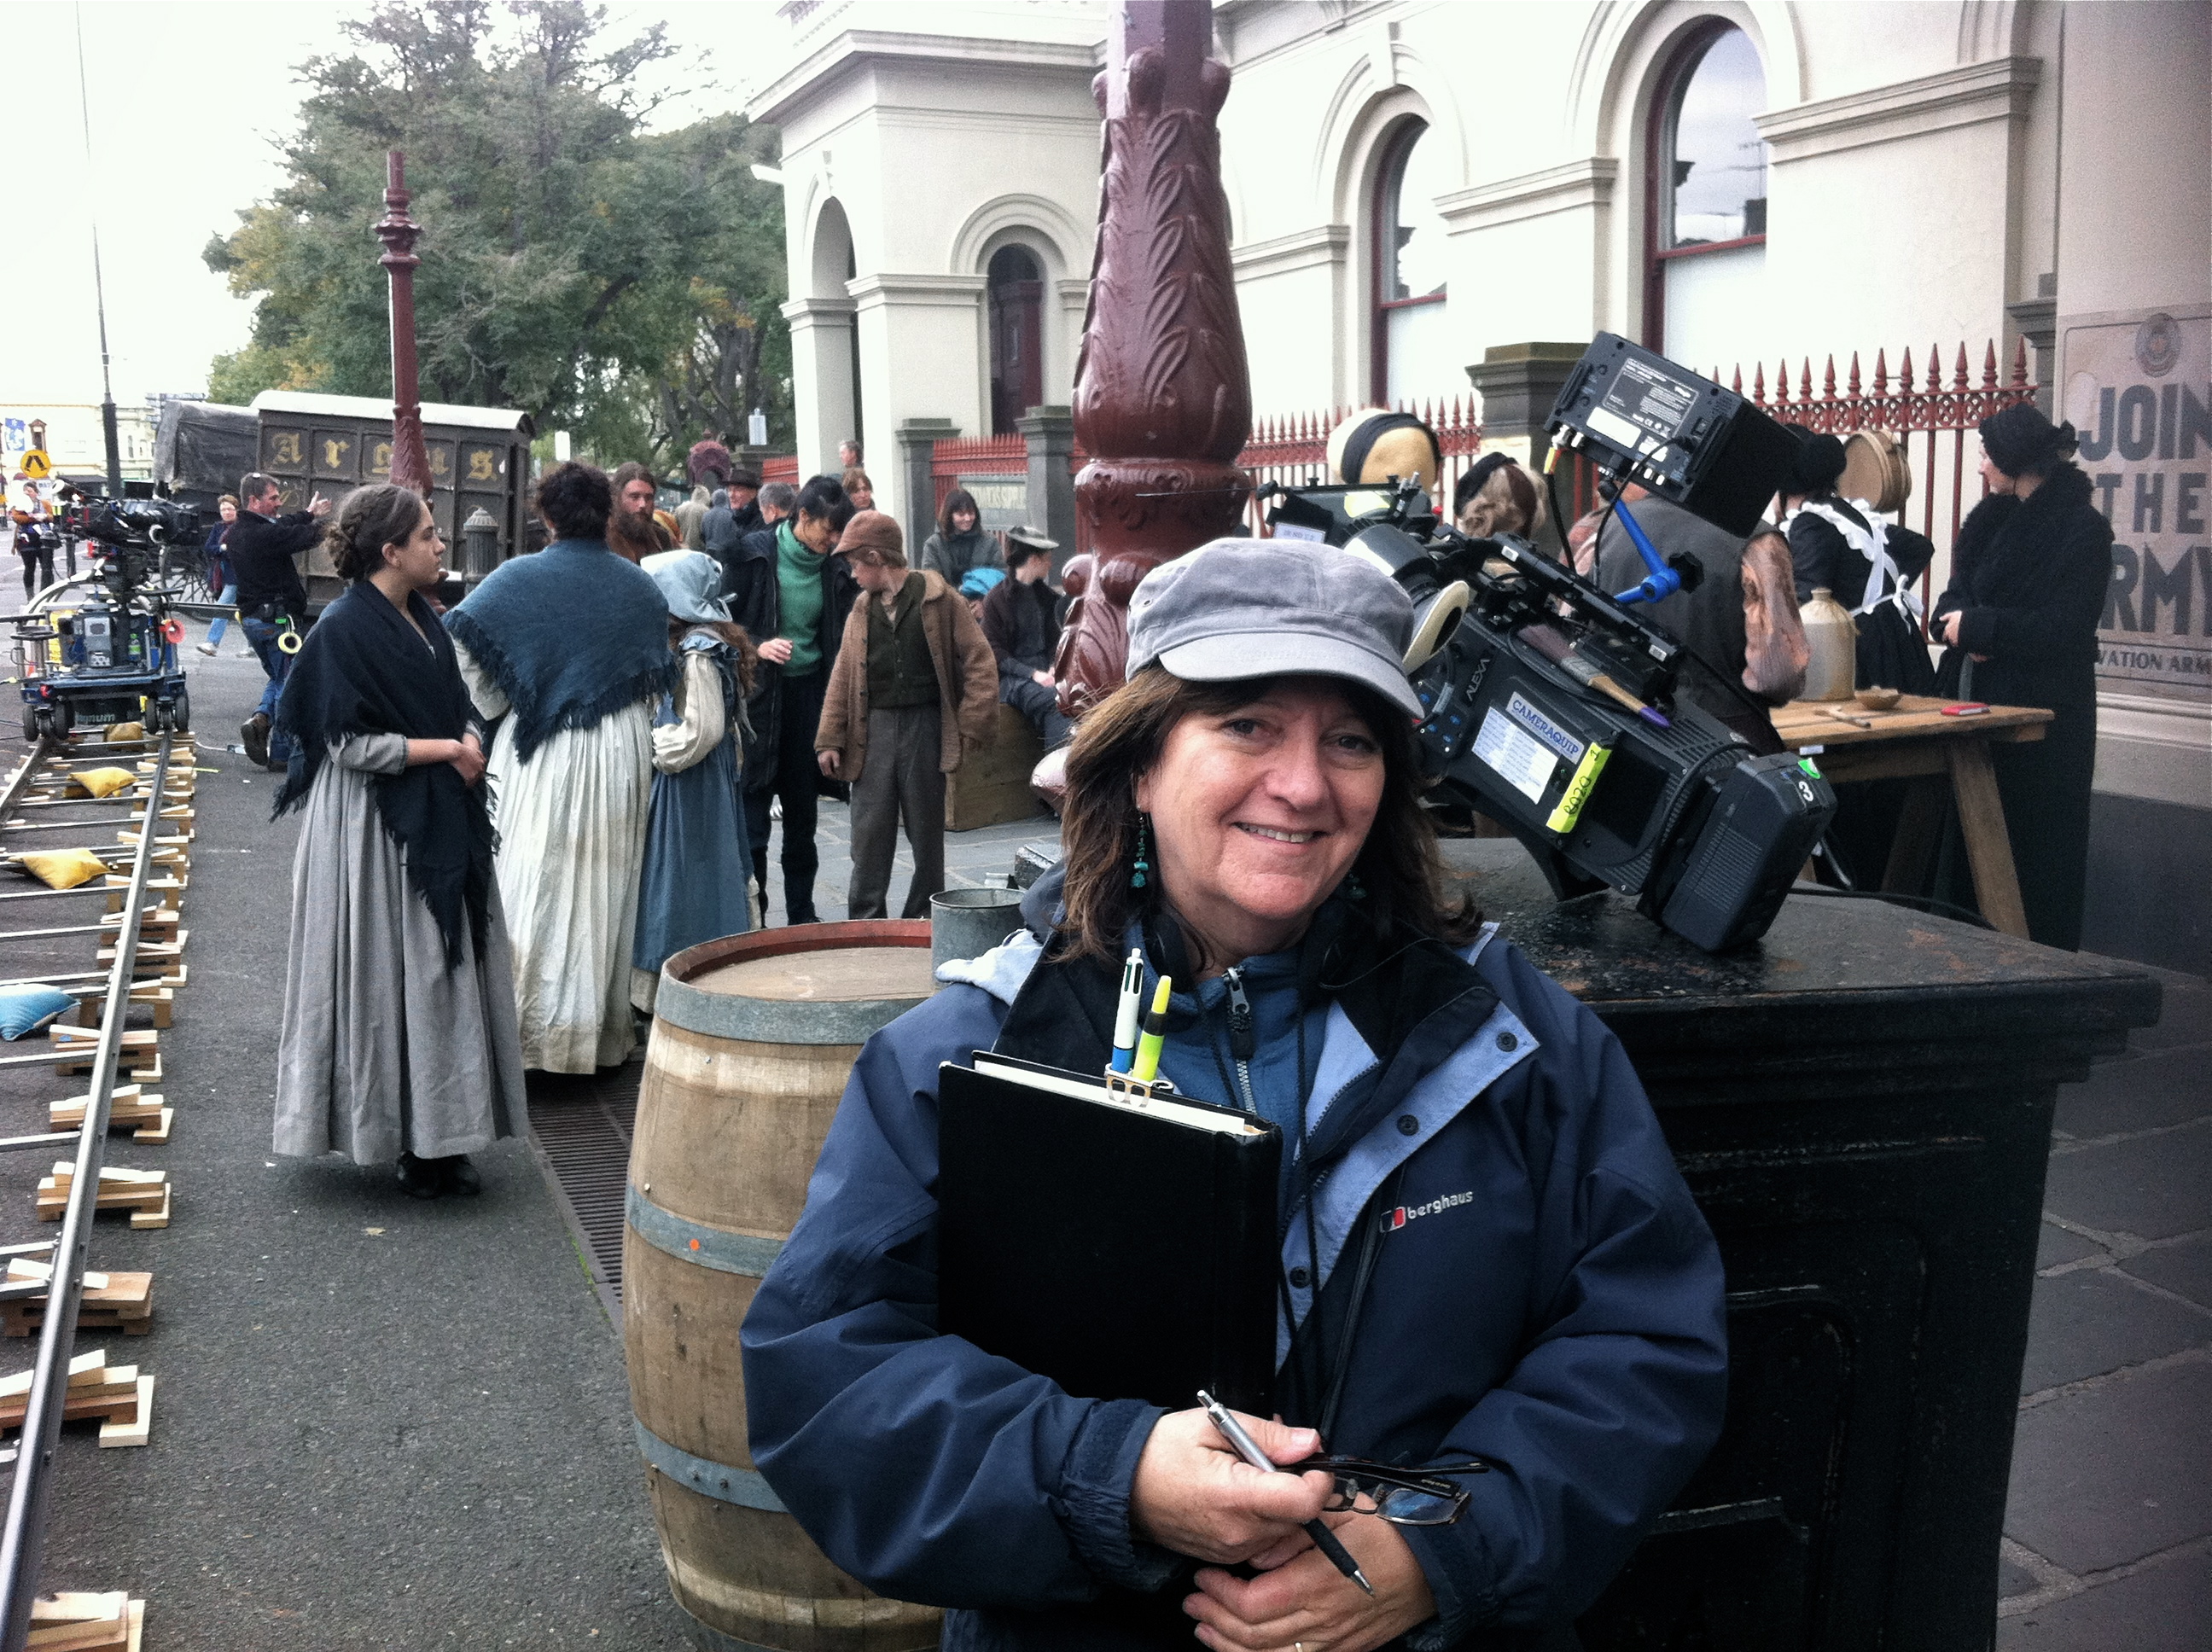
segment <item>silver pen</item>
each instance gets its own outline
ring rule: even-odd
[[[1246,1463],[1266,1473],[1290,1473],[1274,1462],[1239,1424],[1232,1414],[1206,1391],[1200,1389],[1196,1397],[1214,1428]],[[1304,1523],[1304,1528],[1323,1555],[1344,1575],[1371,1598],[1376,1593],[1354,1559],[1324,1521],[1317,1518]]]

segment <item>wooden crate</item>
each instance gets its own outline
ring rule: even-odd
[[[1022,714],[1003,703],[997,707],[997,732],[991,745],[969,755],[960,769],[947,777],[945,810],[947,830],[960,831],[1033,817],[1045,812],[1030,791],[1028,776],[1044,752],[1042,744]]]

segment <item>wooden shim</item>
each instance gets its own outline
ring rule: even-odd
[[[137,1376],[135,1412],[127,1418],[119,1418],[102,1424],[97,1444],[102,1448],[143,1446],[149,1443],[154,1401],[155,1376],[146,1371]]]
[[[125,1210],[131,1212],[133,1228],[166,1227],[169,1220],[171,1188],[165,1172],[131,1170],[118,1177],[112,1168],[103,1169],[94,1211]],[[40,1220],[59,1221],[67,1206],[74,1175],[59,1174],[42,1179],[38,1187],[36,1214]]]
[[[112,1381],[69,1388],[64,1401],[64,1420],[82,1420],[88,1418],[127,1415],[137,1408],[140,1370],[136,1365],[109,1367],[99,1374]],[[0,1401],[0,1430],[19,1430],[22,1425],[27,1407],[26,1397],[18,1395]]]
[[[53,1624],[43,1627],[33,1626],[25,1643],[30,1652],[128,1652],[133,1643],[127,1607],[124,1615],[114,1621]]]
[[[70,1382],[72,1387],[106,1370],[105,1350],[96,1350],[71,1358],[68,1368]],[[25,1400],[30,1389],[33,1371],[27,1370],[0,1377],[0,1402]]]
[[[158,1118],[155,1122],[143,1125],[134,1133],[133,1139],[137,1142],[153,1145],[166,1145],[170,1139],[175,1109],[170,1106],[160,1108]]]
[[[143,933],[174,931],[179,921],[179,913],[174,907],[166,907],[140,911],[137,926]],[[102,928],[119,930],[128,914],[116,912],[101,915],[100,924]]]
[[[30,1619],[33,1625],[58,1622],[118,1621],[124,1618],[129,1598],[126,1591],[100,1592],[67,1591],[35,1598]]]
[[[110,1310],[87,1309],[81,1309],[78,1327],[80,1332],[114,1333],[131,1337],[148,1334],[153,1327],[150,1314],[126,1318]],[[21,1309],[12,1303],[0,1304],[0,1337],[23,1338],[36,1333],[43,1327],[43,1303],[35,1312]]]
[[[180,960],[190,932],[179,930],[173,941],[141,940],[137,951],[137,959],[142,967],[159,961]],[[103,944],[96,956],[96,962],[111,964],[115,961],[116,951],[112,944]]]
[[[99,1041],[99,1029],[55,1023],[49,1029],[50,1042],[58,1049],[68,1049],[79,1046],[95,1046]],[[151,1029],[125,1029],[122,1034],[120,1048],[125,1050],[140,1050],[155,1048],[158,1043],[157,1033]]]
[[[129,879],[127,876],[111,873],[101,889],[107,897],[107,909],[110,914],[120,913],[128,893]],[[185,885],[186,879],[173,876],[149,879],[145,888],[146,892],[169,895],[179,894]]]
[[[137,1084],[118,1088],[112,1094],[111,1106],[111,1127],[143,1127],[159,1122],[163,1113],[174,1111],[166,1107],[161,1093],[147,1093]],[[90,1098],[87,1096],[78,1096],[49,1103],[50,1127],[56,1130],[82,1127]]]

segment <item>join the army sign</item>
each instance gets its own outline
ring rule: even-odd
[[[2112,577],[2099,630],[2100,683],[2117,691],[2177,697],[2212,705],[2212,306],[2065,318],[2059,323],[2063,418],[2073,423],[2080,437],[2079,460],[2114,531]]]

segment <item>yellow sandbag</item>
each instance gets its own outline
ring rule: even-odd
[[[23,866],[51,888],[60,890],[73,888],[103,874],[106,866],[100,858],[86,848],[73,848],[63,850],[25,853],[16,857]]]
[[[92,797],[104,798],[134,784],[137,779],[133,772],[120,768],[106,767],[81,772],[72,776],[73,784],[82,787]]]
[[[108,743],[143,741],[146,732],[143,723],[134,721],[116,724],[110,726],[105,738]]]

